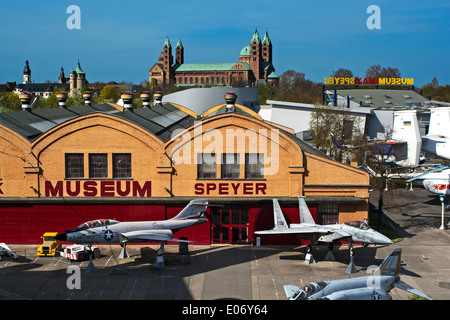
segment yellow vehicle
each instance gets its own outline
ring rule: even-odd
[[[43,243],[37,250],[37,255],[40,256],[55,256],[55,254],[57,250],[61,250],[62,246],[60,242],[61,241],[55,240],[55,236],[59,233],[57,232],[45,232],[43,236]]]

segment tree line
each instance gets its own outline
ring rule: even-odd
[[[270,99],[284,101],[315,104],[322,103],[322,87],[323,83],[314,82],[306,78],[304,73],[293,71],[295,70],[287,70],[280,76],[278,86],[273,86],[269,84],[263,85],[258,85],[259,91],[259,105],[266,104],[266,100]],[[432,100],[446,102],[450,102],[450,85],[440,86],[435,77],[431,82],[419,88],[414,89],[428,99],[430,96]],[[401,74],[398,68],[388,67],[382,67],[379,65],[373,65],[366,70],[365,78],[401,78]],[[351,70],[343,68],[339,68],[331,72],[330,77],[337,78],[356,78]],[[382,86],[386,89],[411,89],[410,86],[403,87],[395,86]],[[345,89],[345,86],[340,85],[338,86],[327,86],[328,89]],[[373,88],[373,85],[366,87]],[[356,87],[352,84],[351,88]],[[362,88],[361,84],[359,87]]]
[[[305,73],[298,72],[293,70],[287,70],[280,76],[278,85],[264,84],[258,84],[259,94],[258,99],[259,105],[264,105],[268,99],[295,102],[314,104],[322,104],[322,89],[323,83],[311,81],[305,77]],[[441,86],[436,78],[433,78],[431,82],[418,89],[423,96],[437,101],[450,102],[450,85]],[[124,89],[116,86],[110,86],[106,85],[99,89],[93,91],[92,103],[113,102],[117,102]],[[379,65],[373,65],[366,70],[366,78],[401,78],[401,73],[397,68],[389,67],[382,67]],[[0,92],[0,112],[21,110],[21,105],[18,95],[11,92]],[[56,97],[57,92],[65,89],[56,87],[47,99],[37,99],[33,107],[37,109],[54,108],[59,106]],[[330,77],[354,78],[354,74],[351,70],[343,68],[339,68],[332,71]],[[69,97],[66,103],[68,107],[85,104],[81,95],[76,95],[72,97]],[[138,93],[149,90],[152,95],[154,93],[147,80],[143,80],[138,87]],[[179,87],[171,86],[163,89],[165,95],[183,89]],[[138,95],[133,102],[133,106],[139,108],[142,104]],[[394,87],[384,86],[382,88],[392,88],[399,89],[398,85]],[[90,89],[86,86],[81,92]],[[336,88],[342,89],[346,86],[340,86]]]

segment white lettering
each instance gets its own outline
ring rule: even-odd
[[[373,13],[367,20],[366,22],[367,28],[371,30],[374,29],[381,29],[381,11],[379,6],[375,5],[370,5],[367,9],[366,13],[370,14]]]

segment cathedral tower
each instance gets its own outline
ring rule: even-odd
[[[272,63],[272,44],[268,34],[266,30],[262,43],[262,55],[263,61]]]
[[[262,49],[261,40],[257,31],[256,29],[255,32],[250,43],[250,65],[253,72],[255,76],[256,80],[263,78],[262,69]]]
[[[184,62],[184,49],[182,45],[181,41],[179,38],[176,48],[176,64],[183,64]]]
[[[29,66],[29,62],[30,61],[26,60],[26,63],[23,74],[23,84],[31,83],[31,71]]]

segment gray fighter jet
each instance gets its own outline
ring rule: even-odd
[[[291,235],[297,238],[310,240],[308,247],[308,254],[310,254],[312,248],[311,245],[315,245],[319,242],[324,242],[328,243],[329,252],[326,258],[328,260],[334,260],[331,250],[333,249],[333,242],[339,240],[348,241],[350,250],[351,257],[353,256],[352,247],[352,242],[361,242],[366,246],[370,244],[392,244],[391,240],[385,236],[369,227],[368,223],[361,221],[354,221],[341,224],[319,225],[315,223],[303,197],[298,197],[299,201],[300,220],[300,224],[291,224],[288,226],[277,200],[273,198],[274,228],[270,230],[260,231],[256,231],[255,234],[267,235],[274,234],[280,234]]]
[[[301,288],[293,285],[288,285],[284,286],[285,293],[290,300],[391,300],[389,293],[392,288],[395,287],[417,295],[426,299],[431,300],[431,298],[400,280],[401,248],[397,248],[384,260],[371,276],[360,277],[328,281],[313,282],[308,284]]]
[[[143,221],[121,222],[110,219],[93,220],[84,223],[75,228],[56,235],[55,239],[61,241],[65,241],[82,244],[91,245],[94,243],[111,244],[119,243],[122,248],[122,251],[119,257],[124,258],[128,257],[126,250],[126,243],[161,242],[161,247],[158,251],[159,264],[163,264],[164,241],[187,242],[192,242],[185,240],[172,238],[173,233],[181,229],[208,222],[204,217],[208,204],[208,200],[192,200],[178,215],[171,219],[162,221]]]

